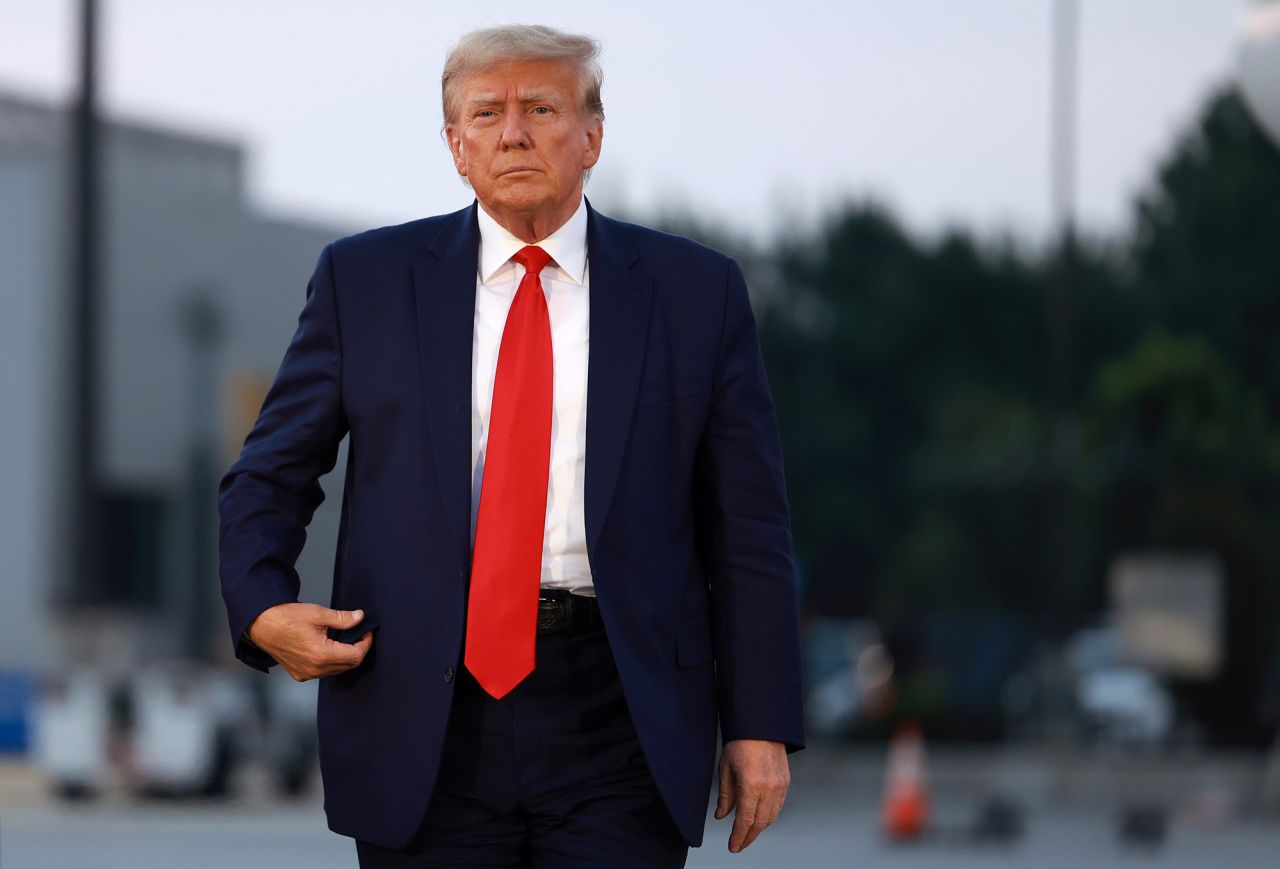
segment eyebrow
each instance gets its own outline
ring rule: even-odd
[[[553,93],[540,91],[530,91],[519,94],[519,101],[524,103],[537,102],[561,102],[560,98]],[[474,107],[504,102],[500,94],[490,92],[478,94],[467,100],[466,105],[470,107]]]
[[[555,102],[559,99],[554,93],[550,93],[538,91],[531,91],[521,94],[520,98],[522,102]]]

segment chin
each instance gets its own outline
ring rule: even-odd
[[[544,191],[497,191],[489,201],[493,204],[504,209],[515,211],[535,211],[552,203],[553,198]]]

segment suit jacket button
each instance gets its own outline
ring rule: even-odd
[[[447,682],[451,682],[454,677],[454,668],[451,666],[447,666],[444,671],[444,680]]]

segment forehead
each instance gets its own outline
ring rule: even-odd
[[[467,100],[519,97],[571,97],[577,89],[577,78],[575,66],[567,60],[518,60],[495,63],[466,75],[461,82],[462,97]]]

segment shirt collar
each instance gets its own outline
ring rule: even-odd
[[[585,205],[585,197],[581,197],[577,208],[567,221],[547,237],[534,244],[544,248],[558,267],[575,283],[582,284],[585,277],[587,252],[586,243],[587,215]],[[527,243],[512,234],[477,204],[477,218],[480,234],[480,250],[479,263],[481,280],[486,283]]]

